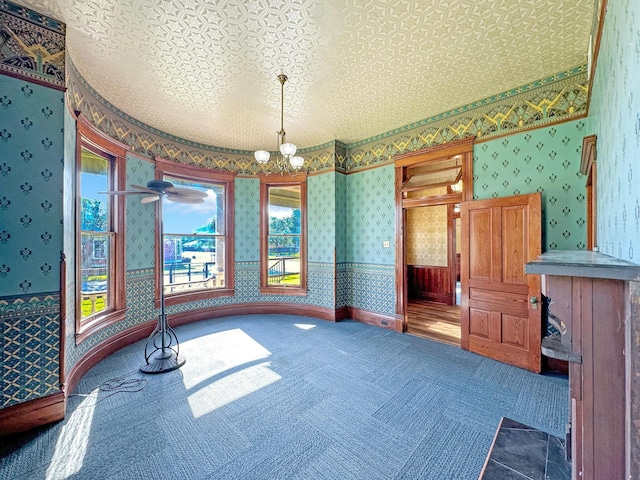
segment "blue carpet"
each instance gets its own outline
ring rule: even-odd
[[[11,439],[0,446],[0,480],[69,479],[342,479],[477,479],[501,417],[507,417],[561,437],[567,421],[568,384],[565,378],[533,374],[442,344],[348,320],[336,324],[306,317],[282,315],[248,315],[201,322],[176,328],[187,363],[179,370],[149,377],[136,371],[143,361],[141,342],[125,348],[106,359],[86,374],[70,398],[66,420]],[[140,392],[111,393],[98,390],[103,382],[122,375],[131,380],[147,380]]]

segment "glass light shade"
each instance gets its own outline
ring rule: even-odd
[[[280,146],[280,151],[281,153],[285,158],[289,158],[295,155],[297,149],[296,145],[295,145],[291,143],[285,143],[281,145]]]
[[[298,169],[302,167],[304,162],[304,158],[299,156],[294,156],[289,159],[290,164],[293,168]]]
[[[463,188],[463,184],[462,180],[460,180],[455,184],[451,185],[451,187],[452,191],[457,193],[462,192]]]
[[[255,151],[254,154],[255,158],[258,163],[262,164],[266,163],[269,159],[270,158],[270,154],[268,151],[260,150],[259,151]]]

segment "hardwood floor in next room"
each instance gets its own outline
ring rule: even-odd
[[[459,306],[450,306],[424,300],[416,299],[412,299],[408,301],[407,315],[407,333],[458,346],[460,346],[461,329],[460,324],[461,312]]]

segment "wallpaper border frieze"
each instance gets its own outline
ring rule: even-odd
[[[0,0],[0,31],[5,39],[0,55],[0,72],[13,77],[20,78],[60,90],[65,90],[65,44],[66,28],[65,24],[22,6],[4,0]]]
[[[509,134],[513,134],[587,116],[588,82],[585,65],[555,75],[511,90],[430,118],[422,122],[398,129],[348,146],[348,159],[345,168],[348,173],[372,166],[391,162],[394,156],[400,154],[472,136],[476,137],[476,144]]]
[[[60,297],[59,292],[51,292],[49,293],[43,293],[0,297],[0,320],[5,320],[11,318],[18,317],[27,314],[40,314],[59,313],[60,309]]]
[[[318,146],[299,149],[305,157],[307,173],[313,173],[333,170],[348,173],[390,162],[395,155],[475,135],[478,142],[505,135],[582,117],[587,114],[588,85],[586,65],[580,65],[555,74],[399,128],[352,144],[345,144],[335,139]],[[255,176],[265,173],[272,173],[270,164],[264,169],[256,163],[252,151],[236,150],[206,145],[184,139],[162,132],[131,117],[112,105],[88,84],[69,59],[69,101],[73,109],[82,112],[96,128],[113,138],[130,146],[133,151],[151,156],[160,156],[181,163],[226,171],[245,176]]]
[[[423,126],[462,114],[474,109],[502,101],[504,100],[561,80],[583,74],[586,75],[586,63],[569,69],[551,76],[528,83],[480,100],[453,109],[401,127],[360,141],[349,144],[348,148],[352,149]]]

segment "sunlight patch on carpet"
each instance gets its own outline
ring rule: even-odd
[[[233,329],[207,335],[186,341],[182,345],[182,351],[186,353],[191,365],[200,365],[207,368],[199,368],[184,371],[183,381],[186,389],[197,388],[199,384],[207,383],[208,379],[223,375],[230,370],[236,370],[243,365],[256,362],[265,359],[272,353],[264,347],[241,329]]]
[[[257,391],[280,380],[282,377],[270,369],[271,362],[265,362],[248,367],[225,376],[199,389],[194,393],[188,396],[188,401],[194,417],[198,418],[211,412],[223,406]]]
[[[313,324],[293,324],[297,327],[304,330],[309,330],[317,326]]]
[[[79,472],[82,469],[90,437],[90,433],[97,399],[93,396],[84,399],[68,418],[59,435],[54,452],[46,472],[46,479],[68,478]]]

